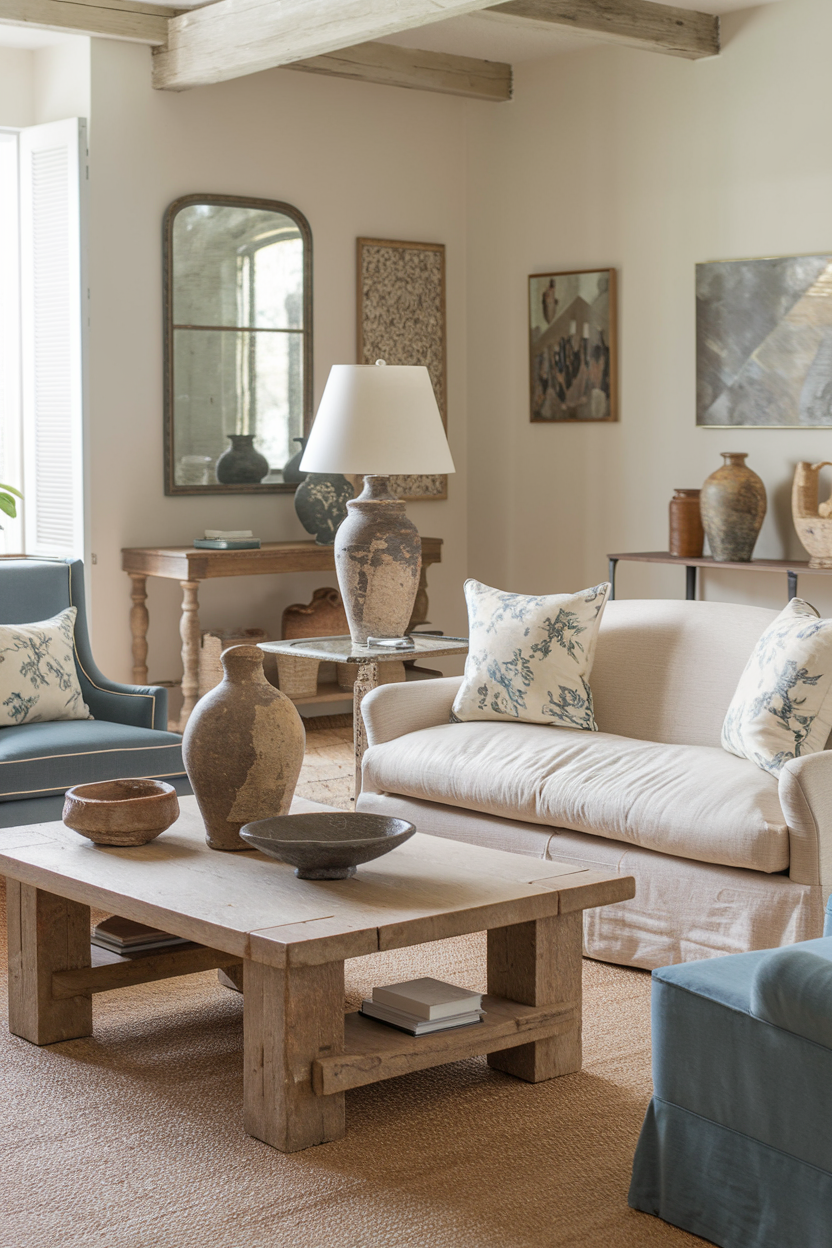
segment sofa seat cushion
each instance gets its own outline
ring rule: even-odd
[[[595,834],[674,856],[772,873],[789,867],[789,835],[779,802],[777,780],[751,763],[713,747],[658,744],[610,734],[518,723],[504,724],[482,722],[431,727],[369,748],[364,759],[364,788],[427,800],[508,818]]]
[[[146,777],[165,778],[184,775],[181,751],[181,738],[178,734],[99,720],[80,720],[28,724],[0,729],[0,802],[62,793],[75,784],[124,777]]]

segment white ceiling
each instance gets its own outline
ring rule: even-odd
[[[399,46],[512,63],[541,59],[551,56],[598,46],[598,38],[579,35],[558,26],[518,19],[484,10],[472,14],[422,26],[416,29],[385,37],[381,42],[388,42]],[[662,0],[665,4],[717,14],[722,14],[759,5],[779,2],[779,0],[757,0],[754,6],[747,0],[680,0]]]
[[[597,45],[597,39],[577,35],[557,26],[514,19],[504,15],[483,11],[473,14],[427,25],[387,37],[383,41],[401,46],[507,62],[529,61]],[[33,50],[74,37],[66,33],[40,30],[25,26],[0,23],[0,45]],[[699,8],[710,13],[721,14],[750,7],[749,0],[662,0],[666,4],[681,8]],[[155,0],[155,3],[181,9],[201,6],[206,0]],[[756,0],[756,4],[776,3],[780,0]]]

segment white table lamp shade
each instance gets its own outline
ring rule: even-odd
[[[423,366],[333,365],[299,468],[306,472],[376,475],[453,473],[455,469],[427,368]]]

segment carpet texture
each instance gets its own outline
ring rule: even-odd
[[[426,1248],[630,1248],[697,1245],[706,1242],[626,1207],[631,1157],[650,1093],[649,974],[585,961],[584,1070],[534,1087],[490,1069],[480,1057],[347,1093],[347,1138],[286,1157],[246,1135],[242,1125],[242,997],[218,985],[215,971],[95,996],[94,1037],[39,1048],[8,1034],[5,1016],[0,1027],[0,1143],[3,1159],[2,1248]],[[428,974],[484,990],[484,937],[479,935],[347,962],[347,1004],[355,1008],[374,984]],[[351,749],[343,728],[309,733],[307,763],[299,788],[303,795],[347,807]]]

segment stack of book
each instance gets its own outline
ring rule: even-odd
[[[480,1023],[482,1019],[481,994],[432,978],[422,978],[402,983],[374,988],[372,998],[362,1002],[361,1013],[415,1036]]]
[[[96,925],[92,932],[91,943],[112,952],[125,956],[192,943],[186,939],[178,937],[146,925],[124,918],[113,916]]]

